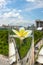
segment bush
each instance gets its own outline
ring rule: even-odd
[[[41,31],[35,30],[34,33],[34,45],[36,45],[39,40],[43,38],[43,31]]]
[[[2,54],[8,56],[8,30],[2,30],[1,28],[0,33],[0,54]]]

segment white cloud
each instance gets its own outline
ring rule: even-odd
[[[0,0],[0,7],[1,9],[4,5],[5,7],[6,1],[5,0]]]
[[[22,11],[20,10],[12,9],[14,10],[10,10],[9,12],[6,12],[2,14],[1,15],[0,17],[5,18],[17,18],[21,19],[22,17],[20,13]]]
[[[0,23],[4,23],[5,24],[13,22],[18,22],[19,20],[19,22],[23,20],[23,16],[19,13],[21,13],[21,10],[20,10],[12,9],[14,10],[9,10],[9,11],[2,14],[0,14]]]
[[[22,10],[17,10],[20,12],[22,12]]]
[[[5,13],[4,12],[3,17],[7,18],[5,17],[17,17],[21,14],[13,12],[7,12],[9,13]]]
[[[31,11],[38,8],[43,8],[43,0],[34,0],[34,2],[32,2],[29,6],[29,2],[27,5],[25,9],[23,10],[26,11]],[[29,0],[27,1],[31,1],[33,0]]]
[[[25,0],[28,2],[34,2],[36,0]]]
[[[0,9],[2,9],[6,7],[6,5],[12,2],[11,0],[0,0]]]

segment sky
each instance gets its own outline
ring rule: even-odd
[[[9,24],[13,24],[15,25],[18,24],[16,25],[20,24],[18,25],[23,24],[25,25],[27,22],[27,24],[31,24],[35,23],[36,20],[43,20],[43,0],[0,0],[0,24],[4,24],[8,25]]]

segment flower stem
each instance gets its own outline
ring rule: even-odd
[[[23,43],[23,40],[20,39],[20,48]]]

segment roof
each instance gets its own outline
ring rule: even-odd
[[[43,22],[42,20],[36,20],[36,22]]]

